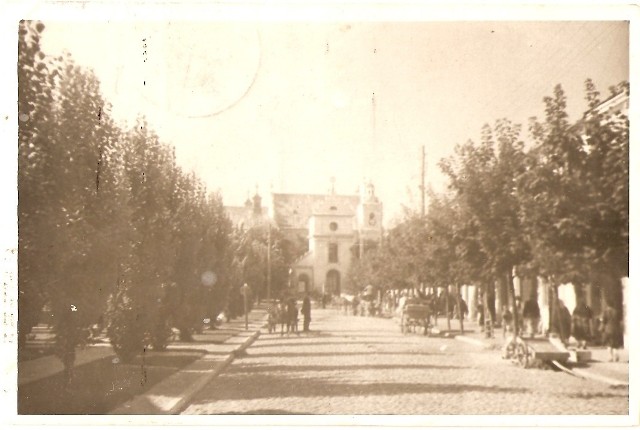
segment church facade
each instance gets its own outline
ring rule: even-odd
[[[312,292],[339,295],[347,286],[346,276],[352,263],[354,247],[366,240],[380,241],[383,233],[382,225],[383,205],[376,196],[373,184],[369,183],[361,187],[360,194],[348,195],[340,195],[333,192],[326,194],[295,194],[273,193],[271,204],[273,220],[288,240],[294,241],[301,237],[308,241],[308,251],[292,265],[290,276],[291,287],[298,293]]]
[[[268,208],[261,208],[261,198],[256,194],[252,201],[248,199],[245,206],[225,208],[234,225],[248,227],[257,223],[270,222],[282,232],[286,240],[296,243],[305,242],[308,250],[291,265],[289,276],[289,288],[296,293],[332,294],[337,296],[348,287],[347,274],[352,263],[353,255],[365,241],[380,241],[383,233],[382,221],[383,217],[383,206],[377,197],[372,182],[362,186],[358,194],[348,195],[336,194],[333,188],[328,194],[270,193]]]

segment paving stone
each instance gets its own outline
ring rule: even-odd
[[[297,335],[264,334],[249,348],[247,357],[238,359],[194,397],[184,414],[406,414],[410,415],[451,414],[533,414],[538,415],[587,414],[629,414],[628,389],[607,387],[600,383],[574,377],[562,372],[537,369],[523,369],[501,359],[498,353],[451,339],[426,337],[418,334],[403,335],[392,319],[346,316],[331,310],[314,310],[312,333]]]

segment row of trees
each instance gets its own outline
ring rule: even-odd
[[[430,191],[429,207],[426,216],[407,211],[404,221],[388,232],[382,247],[371,246],[363,259],[355,265],[351,275],[359,285],[371,284],[397,288],[420,285],[441,286],[473,284],[488,292],[498,281],[507,287],[513,297],[513,279],[514,267],[521,276],[542,276],[554,287],[570,282],[579,287],[587,283],[601,285],[604,289],[607,301],[621,309],[621,278],[628,275],[629,223],[629,121],[624,115],[600,114],[595,108],[602,102],[591,80],[586,80],[586,97],[589,110],[579,122],[571,123],[566,112],[566,98],[561,86],[556,86],[553,96],[544,98],[546,116],[542,122],[532,117],[529,125],[530,143],[526,145],[521,136],[521,126],[504,119],[483,128],[480,141],[456,146],[454,155],[441,161],[439,165],[448,178],[448,190],[440,195]],[[611,96],[630,90],[627,82],[611,88]]]
[[[256,227],[246,231],[234,230],[218,194],[208,192],[200,180],[177,165],[174,150],[162,142],[142,118],[131,128],[120,127],[110,116],[110,107],[100,94],[99,83],[93,74],[75,64],[70,56],[52,58],[41,51],[39,42],[45,27],[42,23],[21,22],[19,29],[18,64],[19,90],[19,219],[19,346],[23,347],[27,335],[41,320],[45,308],[56,335],[56,350],[69,372],[73,365],[75,347],[85,339],[83,328],[103,321],[115,350],[124,361],[129,360],[150,345],[160,350],[166,347],[173,327],[179,328],[182,340],[190,340],[192,332],[202,326],[204,318],[214,318],[227,305],[235,315],[240,315],[238,287],[247,281],[252,287],[265,285],[267,231]],[[274,280],[282,283],[286,252],[279,249],[282,243],[278,232],[274,230],[271,256],[275,264]]]

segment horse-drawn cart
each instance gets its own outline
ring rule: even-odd
[[[415,332],[417,327],[423,327],[423,335],[430,335],[432,326],[430,322],[431,314],[431,310],[429,306],[425,304],[406,304],[402,310],[400,324],[402,333]]]

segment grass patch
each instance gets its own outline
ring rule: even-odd
[[[167,351],[161,352],[149,351],[138,357],[131,363],[126,364],[114,362],[113,357],[108,357],[91,362],[75,368],[73,377],[69,390],[65,391],[61,373],[26,384],[18,388],[18,414],[105,414],[136,395],[143,393],[157,383],[201,357],[204,353],[200,351]]]

